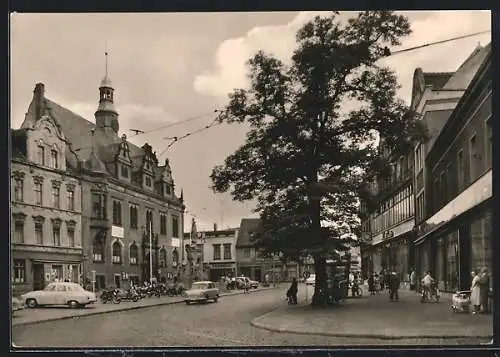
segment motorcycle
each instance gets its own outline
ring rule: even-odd
[[[118,304],[122,301],[130,301],[137,302],[139,299],[139,295],[136,290],[132,288],[133,289],[125,290],[115,289],[115,293],[113,301],[113,303]]]
[[[113,301],[116,294],[115,289],[111,290],[107,290],[103,291],[100,298],[102,303],[105,304],[108,302],[112,302]]]

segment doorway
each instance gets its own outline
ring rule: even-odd
[[[33,289],[36,290],[41,290],[45,287],[44,278],[44,265],[41,263],[33,263]]]
[[[121,287],[121,275],[117,274],[118,275],[114,275],[114,284],[116,288],[120,289]]]

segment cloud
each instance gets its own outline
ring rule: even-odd
[[[235,88],[246,88],[248,84],[246,62],[256,50],[263,50],[274,55],[281,60],[287,61],[295,48],[295,33],[303,24],[317,15],[328,15],[328,12],[301,12],[291,21],[285,25],[256,27],[252,29],[243,37],[228,39],[219,45],[212,68],[195,77],[194,88],[198,93],[220,97],[224,97]],[[384,62],[395,70],[402,86],[400,94],[405,100],[409,99],[412,78],[414,69],[420,67],[427,71],[454,71],[477,45],[478,41],[484,45],[491,41],[491,33],[479,36],[463,39],[413,51],[391,57]],[[410,20],[413,32],[410,36],[404,39],[401,49],[415,46],[475,32],[491,29],[491,11],[435,11],[403,12]],[[356,13],[341,13],[342,18],[349,17]]]

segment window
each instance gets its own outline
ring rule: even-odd
[[[51,150],[51,167],[57,169],[59,168],[58,161],[58,152],[55,150]]]
[[[138,209],[136,205],[130,205],[130,227],[136,229],[138,228]]]
[[[442,171],[440,175],[440,183],[441,185],[440,190],[441,188],[440,195],[441,199],[440,201],[441,205],[447,204],[446,203],[448,198],[447,195],[448,190],[447,186],[447,182],[446,175],[445,171]]]
[[[71,211],[73,211],[75,208],[75,200],[74,189],[68,189],[67,192],[67,209]]]
[[[24,283],[25,281],[25,272],[26,274],[25,260],[19,259],[14,259],[13,263],[12,278],[12,283]]]
[[[130,246],[129,251],[129,260],[131,265],[135,265],[138,264],[138,248],[135,242]]]
[[[145,180],[145,184],[147,187],[151,187],[152,183],[151,178],[148,176],[146,176]]]
[[[159,263],[160,267],[166,267],[167,256],[165,248],[160,250]]]
[[[52,207],[55,208],[60,208],[60,187],[56,185],[53,185],[52,188]]]
[[[37,245],[43,245],[43,222],[39,221],[38,221],[36,222],[35,223],[35,241]]]
[[[465,182],[465,174],[464,159],[463,150],[460,150],[457,154],[457,173],[458,177],[457,182],[458,193],[459,193],[463,190]]]
[[[171,193],[171,186],[169,184],[165,184],[165,189],[166,195],[171,195],[172,191]]]
[[[492,257],[491,224],[491,217],[489,213],[484,217],[473,221],[470,226],[471,234],[471,259],[472,257],[471,268],[477,273],[484,267],[488,268],[491,273],[492,266]]]
[[[121,204],[121,203],[122,202],[114,200],[113,203],[113,225],[121,226],[122,224]]]
[[[102,236],[98,234],[94,239],[93,244],[93,261],[96,262],[103,262],[104,260],[104,245],[103,238]]]
[[[20,178],[16,178],[14,184],[14,201],[19,202],[23,202],[23,196],[24,196],[23,192],[24,180]]]
[[[162,213],[161,215],[160,213],[160,234],[165,235],[167,234],[167,219],[166,215]]]
[[[52,225],[53,223],[52,231],[53,229],[53,245],[56,246],[61,246],[60,226],[60,220],[56,219],[54,219]]]
[[[213,244],[213,260],[221,260],[221,249],[220,251],[221,245],[219,244]]]
[[[480,162],[480,157],[477,151],[476,139],[476,135],[475,134],[470,138],[469,147],[469,182],[472,182],[477,178],[479,169],[480,169],[479,160]]]
[[[14,228],[13,243],[24,243],[24,219],[14,218],[15,222],[14,223]]]
[[[153,214],[151,210],[147,210],[146,213],[146,230],[148,234],[152,231],[154,232],[153,225]]]
[[[176,238],[179,238],[179,217],[174,215],[172,217],[172,236]]]
[[[177,250],[175,248],[174,251],[172,253],[172,266],[175,267],[178,265],[179,259],[179,255]]]
[[[486,133],[485,134],[485,146],[486,144],[485,151],[485,159],[486,167],[489,168],[491,167],[492,159],[492,133],[491,118],[490,116],[485,123],[486,128],[485,129]]]
[[[69,226],[67,227],[68,243],[69,247],[75,247],[75,227],[73,226]]]
[[[121,262],[121,253],[122,247],[120,243],[116,241],[115,241],[112,246],[112,263],[115,264],[120,264]]]
[[[129,174],[128,167],[125,165],[121,165],[121,175],[123,178],[127,178],[127,179],[129,178]]]
[[[106,198],[107,197],[102,194],[98,193],[93,193],[92,196],[92,217],[95,218],[102,219],[106,219]]]
[[[43,183],[39,181],[35,182],[34,190],[35,192],[35,205],[40,205],[40,207],[43,203],[42,197],[43,187]]]
[[[224,260],[230,260],[232,259],[231,252],[231,244],[225,244],[223,245],[224,253]]]
[[[37,161],[41,166],[45,165],[45,150],[44,146],[40,145],[38,145],[37,150]]]

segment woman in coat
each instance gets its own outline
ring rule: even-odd
[[[489,303],[490,282],[489,278],[488,269],[485,267],[481,269],[481,273],[479,277],[479,296],[481,312],[484,313],[489,313]]]
[[[476,314],[479,310],[481,302],[480,301],[480,282],[479,284],[480,277],[474,271],[471,273],[472,277],[472,281],[470,291],[471,289],[471,295],[470,300],[473,314]]]

